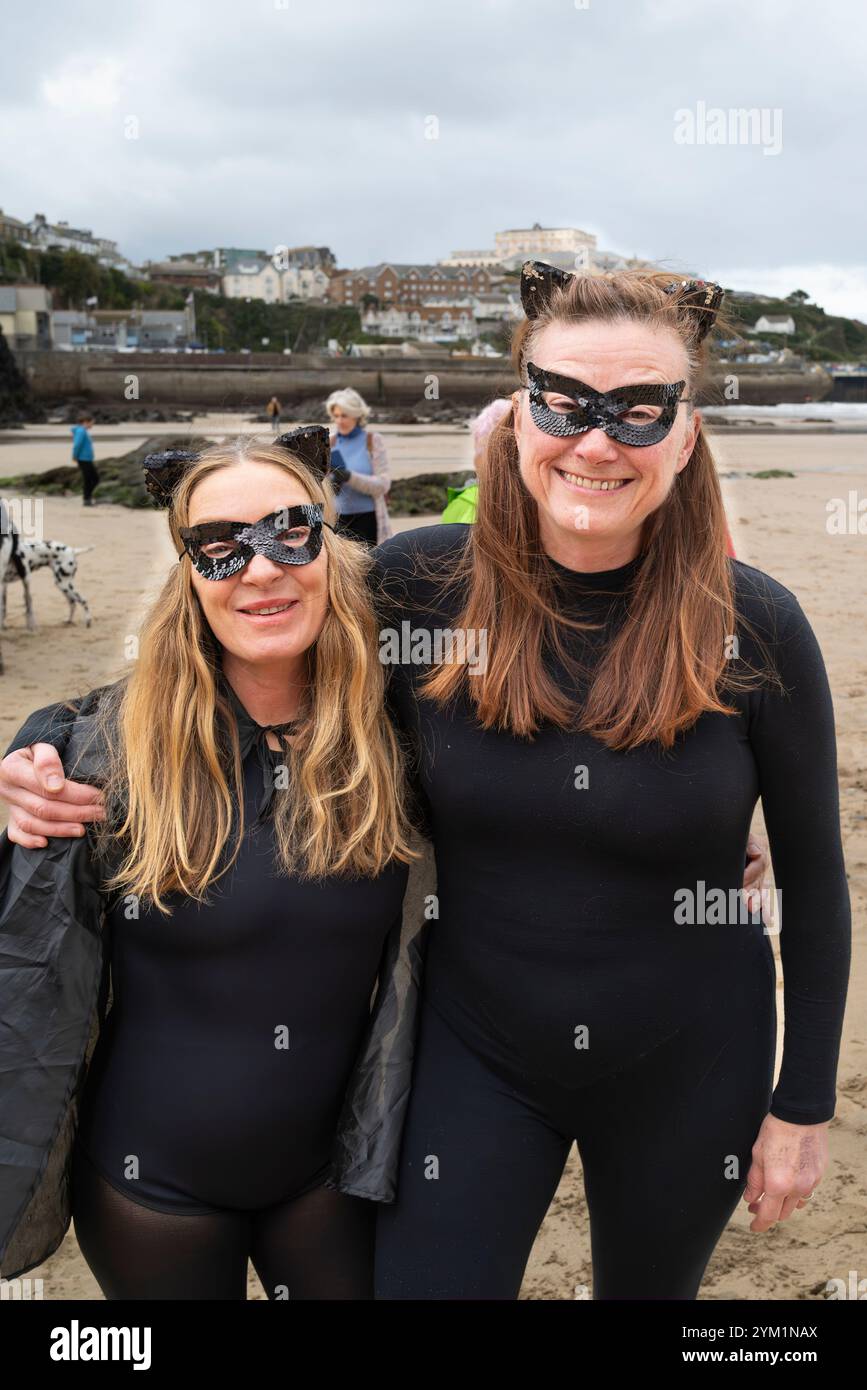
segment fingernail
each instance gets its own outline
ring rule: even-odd
[[[48,776],[46,784],[49,789],[59,789],[63,784],[63,779],[55,774],[53,774]]]

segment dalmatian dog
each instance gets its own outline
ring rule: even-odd
[[[0,501],[0,575],[4,575],[12,562],[13,550],[17,549],[15,536],[12,531],[10,519],[1,498]],[[0,674],[4,673],[2,650],[0,650]],[[0,590],[5,596],[5,585],[0,585]],[[4,600],[0,598],[0,604]]]
[[[24,589],[27,629],[32,632],[36,628],[29,576],[36,570],[46,567],[51,569],[55,583],[69,603],[68,624],[73,622],[76,604],[82,605],[86,627],[90,627],[92,619],[88,603],[76,589],[74,583],[79,555],[93,549],[92,546],[74,547],[58,541],[44,540],[28,541],[19,535],[0,500],[0,610],[0,629],[5,625],[7,585],[17,579],[21,579]]]

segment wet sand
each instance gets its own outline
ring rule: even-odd
[[[842,822],[855,925],[853,972],[838,1080],[838,1111],[830,1129],[831,1166],[807,1207],[765,1235],[752,1234],[746,1203],[740,1203],[713,1256],[700,1294],[702,1299],[808,1299],[822,1297],[827,1280],[864,1272],[867,1108],[867,980],[862,949],[867,876],[867,658],[864,587],[867,535],[828,533],[828,500],[867,496],[867,439],[848,431],[751,434],[748,430],[720,430],[712,438],[738,557],[776,577],[795,592],[816,631],[828,668],[837,717]],[[30,710],[119,677],[125,670],[124,644],[175,558],[162,514],[105,505],[84,510],[77,498],[47,498],[44,503],[44,536],[95,549],[80,558],[77,584],[93,609],[93,627],[65,623],[67,607],[46,570],[32,578],[38,632],[26,633],[20,585],[9,588],[7,629],[1,636],[6,672],[0,679],[0,749],[5,746]],[[574,1150],[531,1257],[521,1296],[530,1299],[570,1299],[589,1296],[591,1273],[588,1217],[578,1160]],[[470,436],[455,427],[384,428],[396,475],[470,468]],[[0,439],[0,476],[55,466],[69,458],[66,427],[39,427]],[[45,1298],[97,1298],[101,1296],[70,1232],[59,1251],[30,1277],[43,1279]],[[96,458],[124,452],[152,433],[182,433],[177,425],[96,426]],[[755,479],[748,473],[770,467],[792,470],[795,478]],[[432,517],[395,520],[397,530],[437,520]],[[189,426],[198,433],[219,431],[212,418]],[[263,1298],[257,1278],[250,1272],[250,1297]],[[782,1025],[782,988],[778,982],[778,1011]]]

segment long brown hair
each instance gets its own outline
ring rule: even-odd
[[[531,738],[543,721],[588,732],[612,749],[627,749],[655,739],[666,748],[705,711],[736,713],[726,696],[756,683],[759,672],[733,667],[727,645],[737,629],[730,569],[725,552],[725,517],[716,469],[708,441],[700,427],[688,465],[678,474],[664,502],[644,523],[638,567],[630,587],[627,619],[612,639],[591,680],[580,710],[547,670],[541,654],[548,648],[569,665],[563,631],[594,626],[557,612],[554,573],[541,546],[536,503],[522,482],[512,409],[492,431],[480,466],[477,514],[465,548],[444,585],[466,585],[466,597],[455,627],[488,633],[487,670],[471,677],[465,664],[435,665],[420,681],[420,693],[442,704],[467,694],[481,725]],[[697,331],[697,313],[664,291],[672,276],[660,272],[633,270],[600,275],[578,274],[553,292],[539,316],[520,322],[512,339],[513,366],[521,379],[538,335],[549,323],[636,322],[676,332],[687,352],[689,396],[704,365],[704,346]]]
[[[131,673],[106,691],[98,710],[98,728],[107,752],[106,821],[97,827],[97,852],[120,866],[102,885],[149,900],[160,912],[171,915],[163,896],[175,891],[197,899],[235,862],[244,832],[242,770],[237,724],[219,683],[219,648],[194,591],[189,565],[175,563],[140,632],[139,657]],[[295,743],[286,749],[287,788],[274,790],[274,835],[281,870],[311,879],[328,875],[371,876],[381,872],[392,857],[405,863],[418,856],[410,846],[403,755],[384,708],[384,668],[377,655],[378,624],[368,589],[369,551],[323,527],[323,545],[327,552],[328,609],[320,635],[307,654],[309,683]],[[327,522],[336,519],[333,496],[303,462],[271,444],[242,439],[230,446],[216,445],[204,451],[178,485],[168,521],[177,552],[183,550],[178,528],[189,524],[189,504],[194,489],[208,474],[246,462],[274,465],[301,484],[310,500],[322,504]],[[235,826],[235,846],[227,863],[219,862]]]

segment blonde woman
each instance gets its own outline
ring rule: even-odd
[[[391,485],[383,435],[367,428],[371,410],[359,393],[350,387],[331,393],[326,402],[326,409],[333,425],[331,437],[331,480],[338,485],[337,505],[339,530],[372,547],[392,535],[386,500]]]
[[[82,1252],[107,1299],[244,1299],[250,1258],[271,1299],[367,1298],[371,1294],[373,1206],[326,1185],[338,1119],[389,934],[401,917],[410,850],[400,749],[385,713],[366,551],[333,534],[327,432],[315,427],[266,445],[254,441],[146,459],[149,488],[164,505],[179,558],[142,626],[139,657],[128,676],[94,693],[75,722],[65,764],[70,773],[102,785],[106,811],[88,840],[64,840],[25,854],[3,842],[0,890],[3,979],[4,1073],[17,1083],[0,1093],[4,1157],[0,1199],[0,1251],[4,1275],[32,1267],[57,1247],[71,1215]],[[102,1026],[92,1054],[87,1041],[96,1006]],[[114,1003],[105,1021],[109,981]]]

